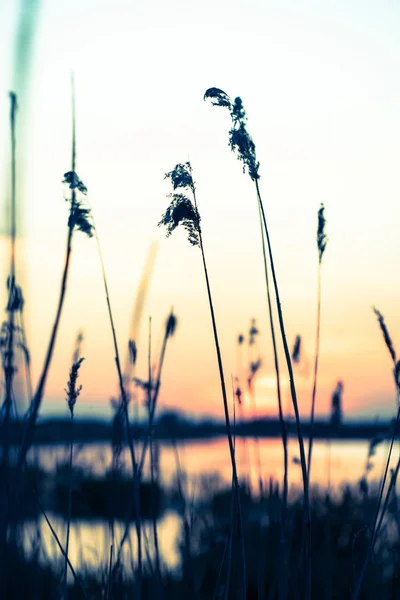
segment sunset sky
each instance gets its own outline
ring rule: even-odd
[[[300,333],[310,374],[296,373],[302,414],[309,414],[315,340],[318,255],[316,245],[317,212],[321,201],[325,204],[329,240],[323,263],[321,347],[317,414],[328,413],[331,394],[338,378],[344,381],[344,413],[348,417],[385,419],[396,412],[391,363],[372,310],[374,304],[383,312],[396,347],[400,350],[400,176],[400,4],[394,1],[294,0],[205,0],[199,1],[43,0],[39,5],[28,100],[22,108],[24,126],[17,133],[26,161],[19,165],[19,203],[23,206],[17,268],[26,298],[26,319],[35,383],[40,372],[56,308],[67,233],[67,207],[61,182],[70,165],[71,129],[70,72],[75,72],[77,113],[77,172],[88,188],[104,256],[121,352],[125,354],[133,305],[150,246],[157,241],[158,249],[140,330],[138,376],[146,378],[148,316],[152,316],[153,358],[158,358],[166,316],[173,305],[179,326],[168,347],[160,403],[196,414],[222,415],[222,403],[200,250],[189,245],[183,230],[169,238],[156,226],[166,208],[171,187],[162,177],[179,162],[192,161],[227,383],[237,374],[237,335],[248,331],[251,318],[257,318],[263,367],[255,383],[259,412],[276,414],[276,399],[255,188],[228,146],[229,112],[202,101],[205,90],[213,85],[243,99],[261,167],[260,185],[268,218],[289,344]],[[66,413],[65,388],[77,330],[84,330],[82,391],[75,414],[99,416],[109,414],[109,398],[118,391],[113,348],[95,242],[75,234],[68,294],[42,412]],[[7,165],[9,158],[8,92],[15,84],[14,55],[19,3],[14,0],[0,2],[0,174],[3,283],[7,274],[5,205],[9,189]],[[289,401],[286,368],[281,353],[285,403]],[[0,306],[6,305],[5,283],[1,289]]]

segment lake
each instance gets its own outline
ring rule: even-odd
[[[186,441],[177,444],[177,453],[171,444],[160,443],[159,464],[161,483],[169,488],[174,481],[177,470],[177,454],[190,496],[199,497],[217,482],[229,484],[231,477],[230,457],[226,437],[202,441]],[[313,443],[313,458],[311,476],[311,484],[325,490],[330,482],[332,493],[339,492],[346,483],[356,485],[365,471],[369,445],[369,441],[333,441],[329,444],[318,440]],[[236,441],[236,454],[239,478],[249,480],[256,493],[258,486],[259,464],[263,480],[283,481],[283,454],[281,439],[238,439]],[[107,564],[110,548],[110,534],[108,522],[101,520],[82,521],[74,520],[71,527],[70,556],[72,564],[77,565],[84,563],[90,565]],[[158,531],[161,555],[165,565],[173,569],[178,563],[179,557],[177,544],[181,529],[181,518],[175,510],[168,509],[158,521]],[[111,448],[109,444],[99,443],[75,447],[74,464],[84,466],[99,475],[111,465]],[[50,471],[67,456],[66,446],[41,446],[31,450],[31,457],[35,456],[41,466]],[[294,495],[302,488],[301,469],[296,462],[299,456],[298,441],[294,437],[288,441],[290,494]],[[373,467],[368,476],[370,481],[377,481],[381,476],[388,450],[388,443],[380,444],[371,460]],[[50,557],[60,555],[45,520],[41,518],[39,526],[45,548]],[[61,541],[65,540],[65,520],[51,513],[50,519]],[[144,541],[145,555],[153,556],[151,524],[144,524]],[[135,555],[136,537],[134,526],[130,528],[130,543]],[[115,533],[117,544],[124,528],[123,524],[117,524]],[[34,526],[27,525],[27,545],[34,534]],[[123,457],[126,471],[130,470],[129,454],[125,452]],[[393,452],[392,465],[398,458],[399,452],[397,444]],[[146,463],[145,476],[150,472]],[[126,557],[130,554],[128,543]]]

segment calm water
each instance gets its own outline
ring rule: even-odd
[[[176,452],[170,444],[160,444],[159,463],[162,483],[168,487],[173,483],[177,471],[177,453],[181,469],[186,474],[189,493],[199,497],[217,482],[229,484],[231,476],[229,453],[226,439],[222,438],[209,441],[179,443]],[[312,483],[322,489],[327,489],[329,481],[333,491],[339,491],[345,483],[356,484],[364,473],[369,445],[368,441],[333,441],[329,446],[326,442],[316,441],[313,446]],[[281,481],[283,474],[283,455],[282,444],[279,439],[261,439],[258,443],[253,439],[237,439],[236,452],[239,476],[249,479],[256,491],[260,464],[263,479],[267,481],[272,477],[276,481]],[[74,521],[71,530],[70,557],[73,564],[78,565],[84,563],[91,565],[107,564],[111,541],[108,523],[104,521]],[[172,568],[177,565],[179,559],[177,545],[180,535],[181,521],[179,515],[168,510],[158,522],[159,543],[164,562]],[[92,444],[76,448],[74,462],[99,474],[109,467],[111,460],[111,447],[107,444]],[[52,447],[38,447],[34,451],[42,467],[50,470],[65,459],[66,453],[65,446]],[[289,480],[292,493],[301,487],[301,467],[294,461],[299,457],[298,443],[294,438],[289,441]],[[372,461],[374,467],[369,475],[370,480],[380,479],[388,447],[386,443],[378,447]],[[52,557],[60,555],[44,520],[40,527],[46,550]],[[55,515],[51,515],[51,521],[61,541],[65,540],[65,522]],[[150,526],[144,526],[144,544],[149,556],[153,555]],[[131,527],[130,544],[134,555],[136,543],[134,527]],[[123,526],[116,526],[116,543],[121,538]],[[129,456],[127,452],[124,457],[126,471],[130,470]],[[398,459],[398,450],[397,446],[393,453],[393,463]],[[34,531],[32,526],[29,530],[29,538],[33,537]],[[127,556],[131,553],[127,544]]]

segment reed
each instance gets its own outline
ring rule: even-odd
[[[310,430],[308,452],[308,479],[310,480],[311,465],[313,441],[313,436],[315,413],[315,406],[317,386],[317,382],[319,358],[320,336],[321,310],[321,270],[322,260],[327,244],[327,237],[325,231],[325,226],[326,222],[324,214],[324,206],[322,203],[318,211],[317,241],[318,257],[317,311],[316,341],[314,367],[313,382],[311,406],[310,426]]]
[[[360,596],[362,588],[362,584],[366,573],[367,567],[373,553],[375,545],[387,506],[390,495],[394,485],[392,479],[387,490],[384,502],[382,508],[382,503],[394,442],[398,435],[400,420],[400,406],[399,402],[400,396],[400,361],[397,361],[395,348],[390,335],[383,316],[374,306],[373,310],[377,318],[384,341],[393,363],[393,372],[396,386],[397,402],[398,408],[385,466],[383,475],[380,486],[377,504],[372,525],[371,537],[367,552],[352,595],[352,600],[358,600]],[[395,481],[397,477],[398,469],[398,465],[395,470],[396,476]]]
[[[204,99],[209,98],[214,106],[220,106],[228,109],[232,120],[232,127],[229,133],[229,143],[231,150],[235,152],[243,165],[243,172],[248,174],[255,185],[256,194],[260,217],[264,230],[266,241],[275,294],[278,318],[290,383],[291,397],[295,414],[300,455],[304,496],[304,515],[307,531],[306,597],[310,599],[311,571],[311,527],[307,467],[295,383],[290,353],[287,342],[275,267],[269,231],[259,185],[260,176],[259,171],[260,164],[256,157],[256,146],[247,130],[247,119],[241,98],[237,97],[233,102],[225,92],[218,88],[210,88],[205,92]],[[279,414],[281,425],[283,445],[285,446],[285,428],[283,416],[282,402],[278,394]],[[279,365],[277,371],[275,362],[275,369],[279,380]],[[276,347],[273,353],[277,358]],[[268,271],[265,267],[266,277]],[[267,283],[267,295],[269,288]]]
[[[171,181],[174,191],[170,196],[172,201],[158,224],[166,226],[167,236],[171,235],[178,225],[182,225],[187,232],[190,244],[200,248],[202,259],[212,325],[219,373],[225,420],[231,462],[235,493],[237,498],[239,517],[239,534],[242,550],[243,588],[243,598],[246,599],[246,571],[244,545],[240,507],[240,492],[232,433],[230,422],[227,395],[221,353],[214,308],[205,254],[196,195],[196,189],[192,174],[192,168],[189,161],[184,164],[177,164],[173,170],[164,176]],[[192,194],[193,202],[184,194],[175,190],[182,189]]]
[[[68,564],[68,559],[70,532],[72,505],[73,463],[73,445],[74,408],[83,386],[77,386],[77,381],[79,374],[79,370],[84,359],[79,357],[80,351],[80,345],[82,341],[82,334],[79,333],[77,337],[76,346],[70,371],[66,391],[68,408],[70,413],[70,423],[71,435],[70,442],[69,465],[68,469],[69,473],[68,498],[67,519],[67,526],[65,550],[65,556],[63,580],[63,587],[64,599],[67,600],[68,594],[67,576]]]
[[[77,230],[83,232],[89,239],[93,234],[93,226],[91,220],[90,210],[86,206],[86,199],[87,189],[76,173],[76,134],[75,101],[74,83],[72,78],[72,137],[71,170],[64,175],[64,182],[72,194],[67,199],[70,207],[69,211],[66,250],[65,258],[58,304],[44,363],[37,387],[31,405],[25,428],[23,441],[19,452],[18,463],[20,469],[24,463],[25,458],[32,441],[36,421],[43,397],[54,350],[66,295],[67,286],[72,250],[73,233]]]

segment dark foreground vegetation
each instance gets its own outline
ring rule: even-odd
[[[181,535],[177,541],[180,559],[179,567],[171,573],[162,557],[156,558],[153,545],[143,565],[142,584],[142,598],[239,598],[243,595],[242,586],[240,547],[237,542],[238,533],[232,526],[232,492],[209,481],[204,494],[196,501],[189,500],[184,493],[185,478],[167,492],[181,521]],[[261,494],[254,496],[244,483],[241,488],[241,499],[244,539],[247,562],[246,598],[278,598],[283,588],[286,597],[295,599],[304,597],[302,566],[304,525],[301,495],[293,491],[287,509],[287,528],[283,540],[281,525],[281,495],[278,484],[271,481],[264,484]],[[377,504],[376,490],[370,492],[367,484],[356,489],[345,487],[340,493],[332,494],[312,490],[311,497],[313,567],[310,593],[315,598],[349,598],[354,589],[356,574],[360,570],[371,540],[370,524]],[[40,552],[41,542],[39,532],[31,552],[23,552],[17,538],[24,535],[23,524],[14,529],[15,537],[7,543],[9,567],[6,576],[6,598],[15,599],[26,598],[52,600],[61,597],[60,582],[63,569],[62,555],[47,557]],[[379,542],[369,565],[361,598],[389,600],[400,598],[400,547],[398,534],[399,508],[397,500],[393,499],[388,506]],[[76,573],[77,581],[68,584],[68,598],[137,598],[137,581],[129,561],[109,567],[109,557],[105,555],[97,568],[80,565]],[[114,495],[113,509],[119,512],[119,499]],[[282,565],[280,561],[282,543],[285,549]]]

